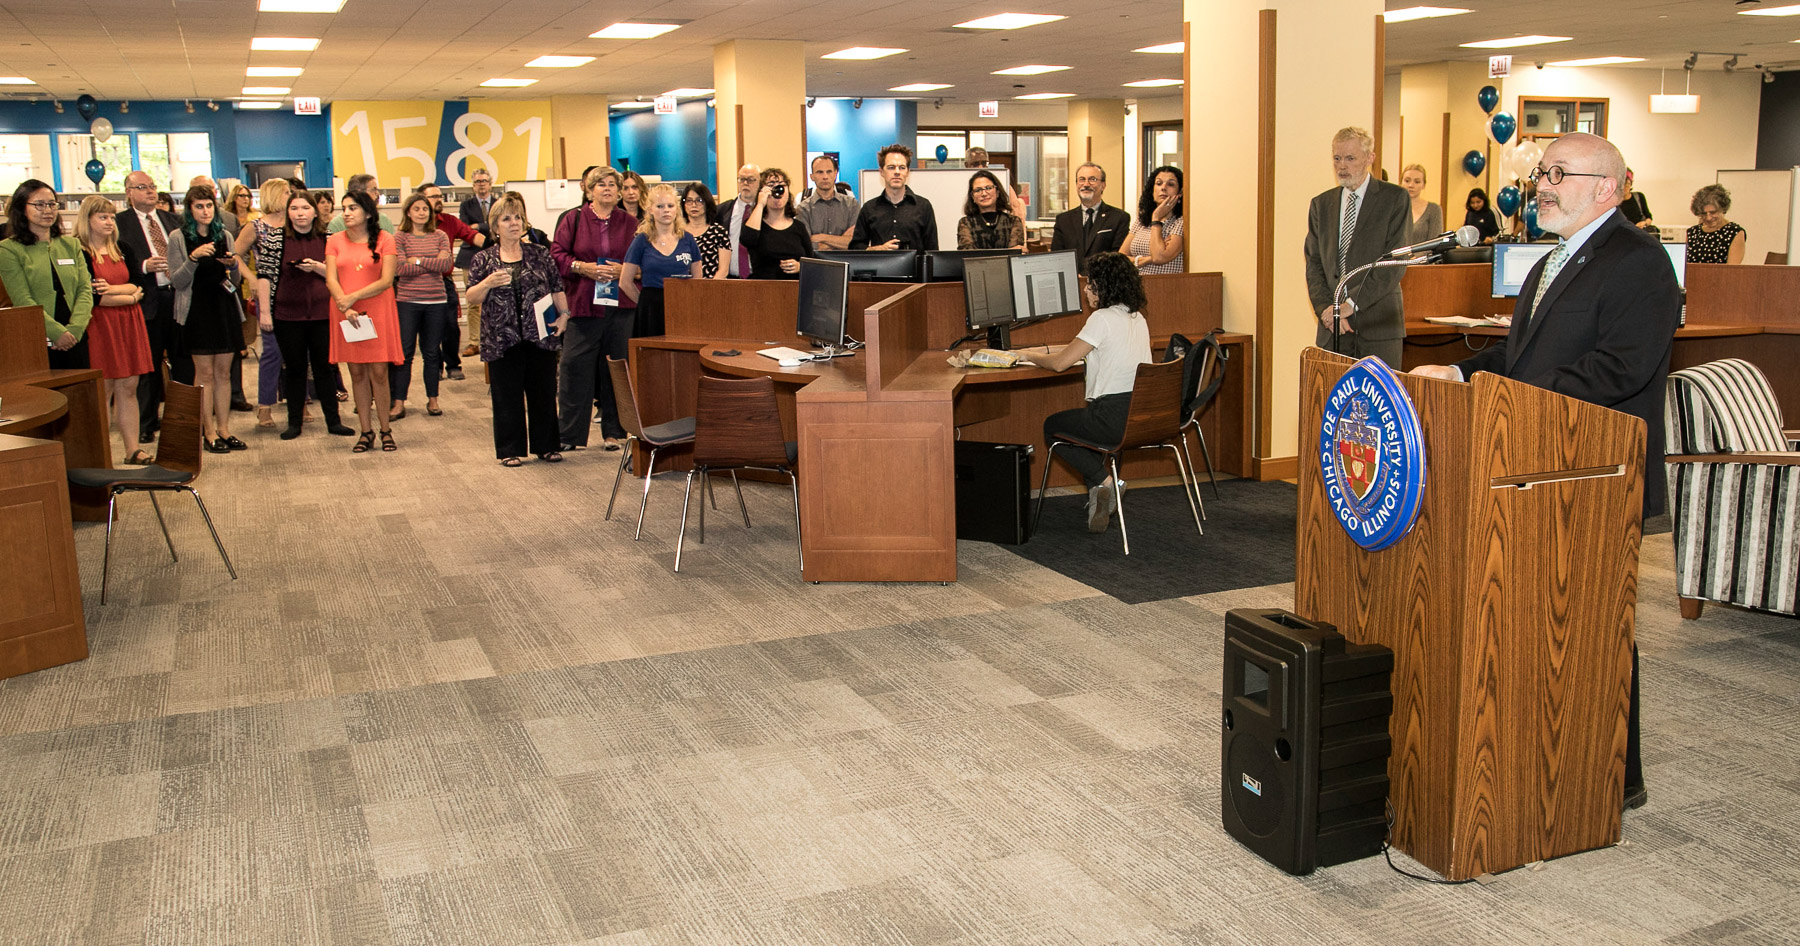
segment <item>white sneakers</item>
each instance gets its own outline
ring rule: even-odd
[[[1089,532],[1098,533],[1106,531],[1112,514],[1116,508],[1116,498],[1109,478],[1108,482],[1090,489],[1087,505],[1087,519]],[[1120,480],[1119,487],[1121,492],[1125,489],[1126,484]]]

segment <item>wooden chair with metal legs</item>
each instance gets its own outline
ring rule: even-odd
[[[1205,535],[1196,498],[1197,486],[1193,481],[1182,453],[1174,443],[1180,437],[1182,422],[1184,358],[1173,361],[1137,366],[1129,410],[1122,436],[1116,444],[1092,443],[1072,436],[1058,435],[1051,438],[1044,465],[1044,472],[1033,520],[1033,534],[1037,533],[1050,472],[1056,449],[1064,445],[1089,449],[1102,454],[1110,466],[1113,495],[1126,556],[1130,554],[1122,500],[1123,488],[1118,466],[1118,457],[1123,451],[1137,449],[1169,449],[1175,457],[1183,488],[1199,532]]]
[[[650,449],[644,476],[644,483],[634,541],[641,539],[642,529],[651,481],[658,452],[663,449],[694,442],[696,419],[691,416],[647,427],[643,426],[636,407],[635,392],[627,360],[610,358],[606,358],[619,418],[627,433],[605,517],[609,521],[622,477],[633,458],[632,440],[637,440]]]
[[[232,580],[238,577],[217,533],[206,507],[193,485],[201,471],[201,422],[203,388],[169,381],[165,391],[161,435],[155,463],[141,468],[120,469],[76,468],[67,471],[67,479],[73,486],[106,489],[110,492],[100,603],[105,604],[110,565],[110,552],[117,498],[125,491],[140,491],[148,493],[173,560],[179,562],[156,496],[159,491],[187,492],[193,497]]]
[[[800,543],[800,514],[796,472],[797,443],[785,440],[772,380],[766,377],[738,380],[702,376],[699,380],[692,468],[688,473],[674,569],[679,573],[694,477],[701,476],[703,485],[712,472],[731,471],[746,529],[751,527],[746,505],[734,472],[739,469],[758,469],[787,475],[793,493],[797,547]],[[699,537],[704,544],[705,501],[700,508]]]
[[[1200,415],[1216,395],[1225,376],[1229,354],[1217,340],[1222,329],[1214,329],[1197,341],[1186,358],[1192,359],[1197,351],[1200,356],[1192,390],[1184,404],[1180,437],[1181,449],[1190,471],[1196,470],[1189,451],[1187,433],[1191,429],[1199,440],[1210,481],[1218,498],[1220,494],[1213,461],[1199,419]],[[1203,499],[1199,503],[1200,517],[1206,518]],[[1198,498],[1197,471],[1194,475],[1196,493]]]

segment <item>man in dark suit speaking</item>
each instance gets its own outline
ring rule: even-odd
[[[1056,216],[1051,247],[1051,251],[1074,250],[1078,255],[1078,271],[1085,276],[1089,258],[1101,252],[1118,252],[1130,227],[1130,216],[1126,211],[1102,202],[1107,177],[1103,168],[1096,164],[1084,163],[1076,169],[1075,186],[1079,204]]]
[[[1537,185],[1540,227],[1566,236],[1530,273],[1520,291],[1507,339],[1453,366],[1419,366],[1414,373],[1458,382],[1484,370],[1641,418],[1647,427],[1643,509],[1646,517],[1662,512],[1666,488],[1663,457],[1665,383],[1681,304],[1677,278],[1655,236],[1637,229],[1618,211],[1626,168],[1620,152],[1607,140],[1584,133],[1557,137],[1531,175]],[[1624,786],[1625,808],[1640,807],[1646,799],[1639,752],[1637,653],[1634,647]]]
[[[1308,292],[1312,308],[1319,318],[1316,346],[1356,358],[1374,355],[1398,369],[1404,345],[1405,333],[1400,285],[1403,267],[1370,269],[1347,284],[1342,312],[1334,310],[1334,292],[1343,275],[1406,244],[1411,199],[1404,189],[1371,176],[1373,140],[1366,130],[1349,126],[1335,133],[1332,144],[1333,165],[1338,185],[1312,199],[1309,211],[1308,231],[1304,246]]]

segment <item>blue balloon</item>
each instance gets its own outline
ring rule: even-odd
[[[1543,230],[1538,226],[1538,199],[1534,197],[1526,202],[1523,212],[1523,219],[1526,226],[1527,239],[1536,240],[1543,234]]]
[[[98,112],[98,102],[91,94],[83,94],[77,98],[77,111],[84,121],[91,122],[96,116]]]
[[[1522,198],[1522,194],[1519,188],[1508,184],[1497,191],[1494,198],[1494,204],[1504,216],[1510,217],[1514,215],[1518,209]]]
[[[1478,102],[1486,114],[1492,114],[1499,100],[1498,90],[1491,84],[1480,89],[1477,96]]]
[[[1504,146],[1516,130],[1516,120],[1511,114],[1504,112],[1496,112],[1490,120],[1490,130],[1496,142]]]
[[[1467,174],[1471,176],[1480,176],[1485,168],[1487,161],[1485,155],[1479,150],[1471,150],[1466,153],[1463,158],[1462,165]]]
[[[947,145],[939,144],[936,148],[935,154],[938,161],[941,163],[947,162],[949,153]]]
[[[84,166],[84,171],[87,177],[96,185],[100,184],[106,173],[105,165],[99,159],[89,159]]]

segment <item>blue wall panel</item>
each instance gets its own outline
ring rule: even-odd
[[[712,112],[702,99],[679,104],[675,115],[658,116],[647,109],[618,115],[610,119],[610,153],[615,166],[628,161],[630,168],[641,174],[655,174],[666,180],[701,180],[709,182],[715,179],[716,164],[711,145],[715,127]],[[570,169],[571,176],[582,169]]]
[[[238,145],[237,164],[227,176],[249,177],[242,172],[241,163],[305,161],[305,177],[309,187],[320,188],[330,187],[333,175],[328,118],[324,116],[297,116],[288,111],[240,111],[235,113],[235,125]],[[215,167],[221,165],[215,143]]]
[[[821,99],[807,110],[807,148],[809,152],[837,152],[840,160],[840,180],[856,187],[860,170],[877,168],[877,150],[883,146],[898,142],[914,148],[917,136],[917,104],[909,101],[881,100],[866,100],[860,109],[853,107],[851,100]],[[797,176],[806,174],[809,169],[801,168],[790,171]]]

